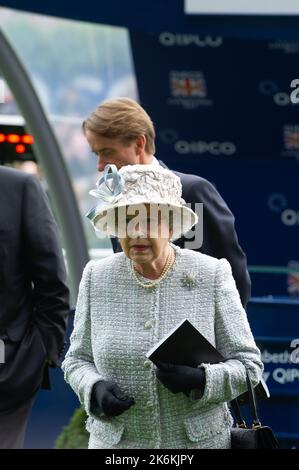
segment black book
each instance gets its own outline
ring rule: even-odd
[[[209,341],[201,334],[199,330],[192,325],[189,320],[184,319],[158,342],[154,347],[150,349],[146,355],[156,366],[158,362],[162,362],[180,365],[185,365],[195,367],[202,363],[208,363],[212,364],[225,361],[225,359]],[[255,388],[256,398],[260,400],[271,397],[267,386],[263,379]],[[245,392],[237,398],[240,404],[244,404],[248,403],[248,392]]]
[[[225,359],[206,338],[191,324],[189,320],[185,319],[159,341],[146,355],[153,363],[162,362],[195,367],[202,363],[217,363],[222,361]]]

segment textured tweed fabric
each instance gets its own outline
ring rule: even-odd
[[[89,417],[86,426],[90,434],[89,448],[229,448],[232,419],[226,403],[246,390],[245,365],[255,385],[260,381],[263,368],[259,351],[256,346],[227,260],[214,258],[172,245],[176,252],[176,260],[168,274],[151,293],[138,284],[132,275],[129,260],[124,253],[118,253],[99,261],[92,261],[87,264],[81,281],[70,348],[62,365],[66,380],[77,394]],[[154,365],[144,356],[148,350],[184,318],[188,318],[225,357],[227,361],[214,365],[204,364],[206,375],[206,385],[203,397],[197,400],[194,393],[189,399],[183,393],[173,394],[156,379]],[[120,416],[112,418],[95,416],[90,410],[90,396],[93,385],[100,380],[115,381],[124,392],[134,397],[136,404]],[[140,277],[144,283],[146,278]]]

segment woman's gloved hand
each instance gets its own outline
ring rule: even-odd
[[[94,413],[103,412],[106,416],[111,417],[117,416],[121,414],[135,404],[134,399],[129,397],[123,393],[117,384],[111,382],[105,381],[98,381],[93,387],[91,395],[91,411]]]
[[[204,391],[206,381],[205,376],[205,372],[204,368],[199,368],[187,366],[170,364],[159,362],[157,364],[156,375],[159,381],[172,392],[176,394],[176,393],[183,392],[188,397],[191,391],[192,390],[199,390]]]

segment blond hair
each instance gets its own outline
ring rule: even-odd
[[[134,100],[129,98],[122,97],[103,101],[90,115],[82,124],[84,132],[88,130],[102,137],[120,140],[123,144],[127,145],[133,142],[139,135],[144,135],[146,139],[145,152],[152,155],[155,153],[155,132],[153,123],[151,119],[144,109]]]

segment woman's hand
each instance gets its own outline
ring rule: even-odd
[[[135,404],[134,399],[129,397],[123,393],[117,384],[111,382],[105,381],[101,381],[96,383],[93,387],[91,397],[91,411],[96,414],[98,412],[103,412],[106,416],[110,417],[117,416],[121,414]]]
[[[172,392],[175,393],[184,392],[188,397],[191,390],[199,390],[204,391],[205,383],[205,372],[203,368],[198,368],[180,365],[168,364],[161,362],[157,363],[156,375],[159,381]]]

